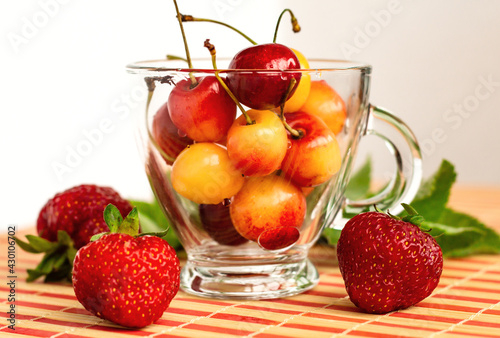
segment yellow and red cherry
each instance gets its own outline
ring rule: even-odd
[[[172,184],[175,191],[184,197],[198,204],[215,204],[222,203],[225,199],[229,199],[237,193],[243,185],[245,180],[241,172],[236,169],[230,160],[226,149],[213,143],[195,143],[187,148],[179,154],[172,167],[171,178]]]
[[[245,176],[264,176],[272,173],[280,168],[283,159],[286,153],[288,144],[287,132],[278,116],[270,110],[247,110],[246,114],[255,122],[252,124],[247,124],[246,118],[242,115],[235,120],[232,126],[229,130],[227,138],[227,149],[229,157],[237,169],[241,171]]]
[[[215,76],[197,77],[195,85],[191,79],[185,79],[178,82],[169,95],[167,103],[171,119],[175,126],[193,140],[199,142],[216,142],[223,138],[231,126],[236,116],[236,105],[221,85]]]
[[[296,112],[302,107],[308,98],[311,86],[311,77],[309,73],[303,72],[299,83],[295,91],[291,97],[285,103],[283,109],[284,113]],[[296,55],[299,61],[301,69],[309,69],[309,64],[307,60],[303,54],[297,50],[292,48],[292,50]]]
[[[300,229],[304,220],[307,208],[305,198],[301,190],[282,176],[274,175],[269,175],[262,177],[253,177],[247,178],[245,183],[239,192],[234,197],[230,206],[230,214],[234,226],[241,235],[249,240],[257,242],[267,250],[276,250],[288,247],[297,241],[300,235]]]
[[[281,44],[274,43],[251,46],[237,53],[231,61],[228,68],[232,70],[240,70],[233,72],[228,72],[227,77],[227,82],[228,86],[231,91],[241,103],[253,109],[263,110],[268,109],[272,109],[280,105],[289,92],[288,98],[292,96],[300,82],[301,76],[301,72],[293,72],[289,70],[300,69],[300,64],[298,59],[294,52],[289,48]],[[253,70],[268,70],[271,72],[256,72]],[[293,79],[297,82],[290,91]]]
[[[281,167],[282,173],[300,187],[311,187],[319,185],[327,181],[335,174],[339,171],[342,159],[339,146],[335,136],[325,123],[317,116],[301,112],[285,114],[286,121],[292,129],[299,131],[301,137],[288,136],[291,144],[288,150]]]
[[[171,165],[182,150],[183,150],[194,141],[185,136],[181,136],[180,130],[172,123],[166,103],[162,105],[153,118],[152,127],[152,133],[154,140],[159,147],[164,158],[167,164]]]
[[[244,243],[248,241],[237,232],[233,225],[230,217],[229,206],[224,203],[217,204],[199,204],[199,213],[202,226],[209,236],[218,243],[222,245],[236,246]]]
[[[344,102],[340,95],[324,80],[317,81],[312,81],[311,83],[309,95],[305,103],[300,109],[300,111],[315,115],[321,118],[332,131],[336,135],[338,135],[344,126],[346,118],[346,107]]]

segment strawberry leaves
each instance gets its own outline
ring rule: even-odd
[[[140,227],[139,222],[138,210],[135,206],[123,220],[123,218],[118,208],[112,204],[108,204],[104,210],[103,217],[110,231],[97,234],[91,237],[91,242],[99,239],[106,234],[115,233],[127,234],[134,237],[138,236]]]
[[[34,281],[41,277],[45,276],[44,282],[50,282],[65,279],[71,282],[71,274],[73,266],[73,261],[77,251],[72,240],[66,231],[59,230],[57,234],[57,242],[52,242],[37,236],[31,235],[26,235],[27,242],[23,241],[19,238],[15,238],[17,245],[24,250],[31,253],[43,253],[44,255],[42,259],[36,268],[27,270],[28,276],[27,281],[30,282]]]
[[[165,215],[160,205],[155,198],[152,202],[140,201],[134,200],[130,203],[136,207],[137,207],[142,230],[146,233],[160,233],[164,232],[165,236],[159,236],[166,240],[175,250],[182,250],[182,246],[174,231],[168,231],[170,224]]]

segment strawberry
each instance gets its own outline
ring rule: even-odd
[[[409,215],[401,218],[380,212],[368,212],[357,215],[348,221],[342,230],[337,246],[337,253],[340,271],[344,280],[346,289],[350,299],[356,306],[368,313],[386,313],[394,310],[403,309],[413,305],[428,297],[437,286],[442,272],[443,260],[441,249],[433,237],[423,231],[428,229],[422,217],[409,205],[402,204]]]
[[[28,269],[28,276],[27,281],[32,281],[45,275],[45,282],[64,279],[71,280],[72,264],[77,250],[89,242],[92,235],[102,232],[107,229],[103,219],[103,211],[108,203],[115,204],[124,216],[132,210],[131,204],[125,200],[112,188],[93,185],[79,185],[57,194],[44,205],[39,214],[37,222],[37,231],[39,236],[27,235],[28,243],[16,238],[18,245],[26,251],[33,253],[41,253],[45,254],[39,265],[34,269]]]
[[[87,244],[92,236],[107,230],[106,226],[103,219],[103,211],[108,204],[112,204],[116,206],[123,215],[127,215],[132,209],[131,204],[122,198],[116,191],[109,187],[103,187],[95,185],[79,185],[57,194],[44,205],[39,214],[37,222],[37,231],[39,236],[52,242],[57,240],[57,233],[60,229],[66,231],[73,240],[74,244],[77,249]]]
[[[133,209],[126,218],[122,219],[120,213],[116,207],[110,205],[105,209],[104,217],[110,229],[109,233],[100,234],[93,237],[91,242],[78,251],[75,258],[73,272],[73,288],[78,301],[90,312],[99,317],[126,327],[139,328],[149,325],[160,318],[178,291],[180,282],[180,269],[179,260],[173,248],[162,238],[145,234],[138,235],[139,222],[137,208]],[[156,234],[160,236],[165,234]]]

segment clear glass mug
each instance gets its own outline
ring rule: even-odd
[[[341,215],[346,206],[351,211],[361,210],[365,207],[376,204],[383,209],[389,209],[394,213],[401,211],[400,202],[411,202],[421,183],[421,156],[417,140],[407,125],[390,113],[369,103],[369,95],[371,66],[347,61],[325,60],[310,60],[311,69],[301,71],[303,76],[309,75],[312,81],[324,81],[338,93],[345,103],[346,117],[343,128],[336,136],[341,151],[342,163],[339,171],[325,183],[313,188],[306,197],[307,207],[305,218],[299,229],[300,236],[291,246],[278,250],[268,250],[259,245],[258,241],[237,241],[228,245],[217,242],[217,237],[206,232],[201,217],[205,209],[178,194],[173,187],[171,179],[172,162],[166,161],[152,133],[152,122],[157,111],[167,100],[170,92],[177,82],[188,78],[190,74],[197,77],[214,75],[210,60],[194,60],[195,67],[203,64],[206,68],[186,69],[185,64],[179,61],[156,60],[139,62],[128,65],[127,70],[143,79],[149,93],[143,121],[140,125],[140,141],[147,175],[154,193],[184,248],[187,254],[187,260],[181,272],[181,289],[188,293],[200,296],[225,299],[269,299],[294,295],[313,288],[319,280],[319,274],[308,258],[308,252],[318,239],[325,227],[342,228],[346,221]],[[372,134],[382,138],[396,160],[396,171],[392,179],[383,191],[369,199],[360,201],[349,201],[344,195],[349,180],[359,144],[363,137]],[[252,74],[279,76],[282,71],[252,70]],[[221,69],[219,75],[224,78],[228,73],[239,71]],[[217,216],[227,223],[230,216],[224,213]]]

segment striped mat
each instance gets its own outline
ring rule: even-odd
[[[320,284],[313,289],[298,296],[275,300],[249,301],[225,301],[200,298],[188,295],[180,291],[160,320],[154,324],[139,330],[125,329],[91,315],[76,301],[71,284],[44,284],[40,282],[26,283],[26,269],[33,268],[38,262],[38,256],[25,253],[18,249],[16,253],[16,320],[15,331],[8,327],[9,296],[7,256],[7,236],[2,234],[0,241],[1,272],[0,293],[0,316],[4,318],[0,324],[0,336],[11,337],[113,337],[250,337],[269,338],[292,337],[334,337],[343,335],[373,337],[389,337],[393,336],[412,337],[500,337],[500,256],[482,255],[459,259],[445,259],[443,272],[439,286],[430,297],[410,308],[383,315],[362,314],[349,300],[336,261],[334,248],[315,247],[311,253],[311,258],[320,272]],[[475,215],[492,227],[500,231],[500,189],[474,189],[460,188],[453,192],[450,203],[456,209]]]

